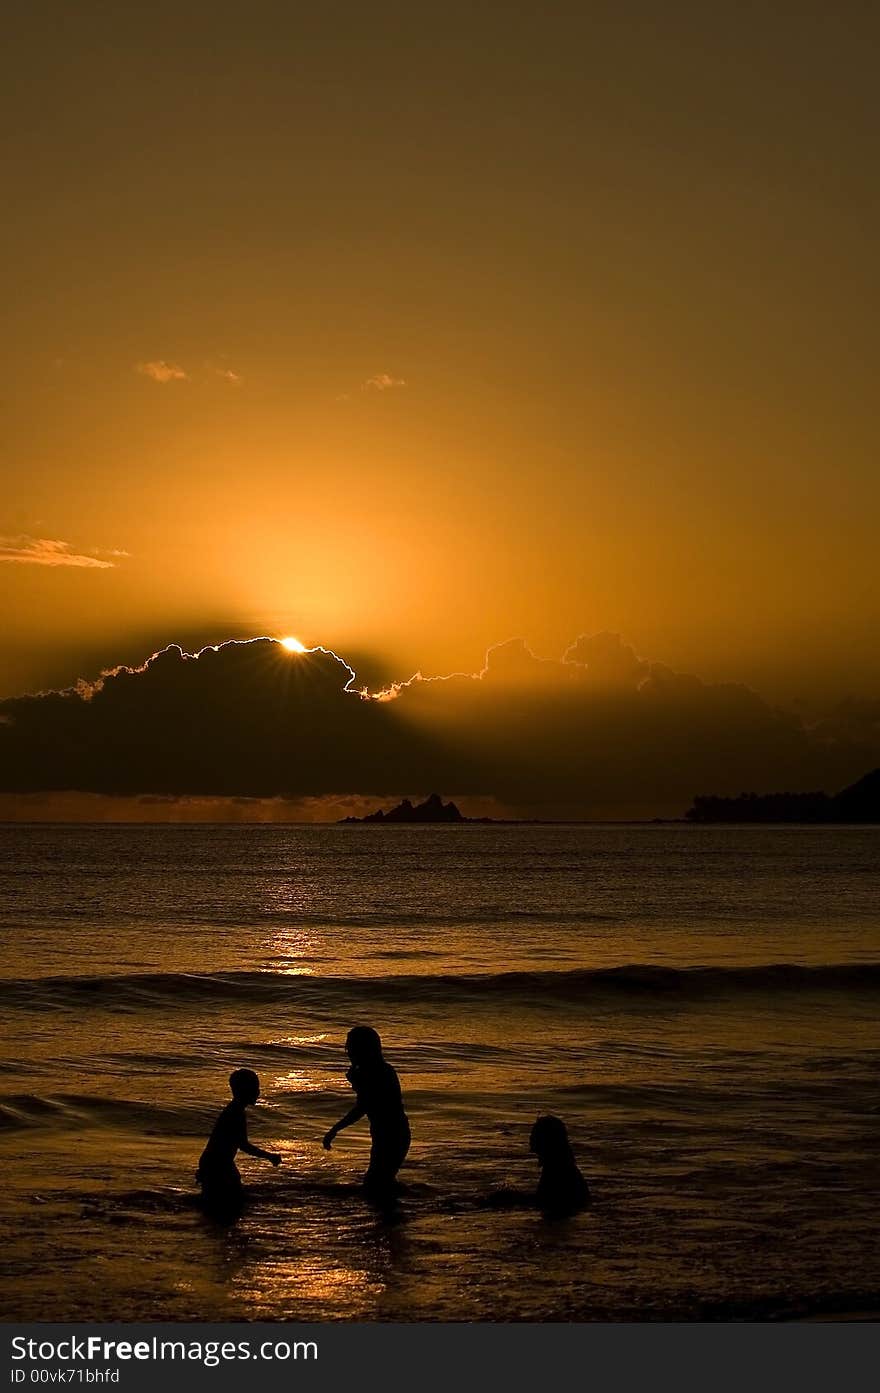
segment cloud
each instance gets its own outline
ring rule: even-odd
[[[179,364],[163,360],[154,360],[136,363],[134,370],[160,384],[178,381],[193,381],[192,374]],[[203,364],[197,375],[203,379],[210,377],[218,378],[230,386],[237,387],[242,385],[243,379],[241,374],[226,366],[209,363]]]
[[[164,384],[174,381],[189,381],[189,375],[183,368],[176,364],[163,360],[154,360],[137,363],[134,369],[141,374],[147,376],[157,383]]]
[[[601,686],[621,686],[632,689],[636,688],[649,677],[651,669],[650,664],[638,657],[632,647],[626,644],[619,634],[603,632],[591,636],[581,635],[563,656],[563,662],[583,667],[586,680]]]
[[[59,540],[20,536],[16,537],[0,537],[0,562],[43,566],[105,569],[112,568],[115,563],[95,555],[79,554],[72,551],[69,543]],[[126,552],[115,550],[101,551],[101,556],[127,556]]]
[[[393,376],[387,373],[383,372],[367,379],[362,385],[363,390],[385,391],[391,389],[406,386],[406,381],[401,378]]]
[[[830,746],[853,745],[857,747],[880,746],[880,699],[861,699],[850,697],[834,707],[810,727],[812,738]]]
[[[416,677],[392,685],[393,694],[359,690],[350,665],[324,648],[292,655],[271,638],[231,641],[189,655],[174,645],[155,654],[139,668],[120,667],[74,689],[0,701],[0,792],[25,794],[74,790],[131,797],[280,799],[306,807],[309,799],[377,799],[434,789],[463,798],[487,797],[518,815],[561,817],[681,816],[696,793],[734,794],[747,789],[842,787],[878,760],[870,741],[837,740],[827,730],[819,740],[795,716],[775,710],[744,685],[707,683],[640,657],[615,634],[579,638],[560,659],[541,659],[519,638],[491,648],[480,672]]]

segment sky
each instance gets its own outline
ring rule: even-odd
[[[555,664],[581,635],[619,634],[640,660],[711,684],[742,684],[770,705],[817,721],[840,703],[880,698],[875,530],[880,500],[875,394],[878,306],[875,70],[880,23],[872,5],[526,5],[182,4],[113,9],[86,3],[19,6],[6,23],[1,91],[7,213],[0,224],[5,332],[1,341],[0,699],[67,685],[165,649],[291,633],[340,655],[373,691],[411,677],[483,672],[487,651],[515,637]]]

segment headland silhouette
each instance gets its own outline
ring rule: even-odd
[[[826,824],[880,824],[880,767],[834,795],[821,791],[798,793],[786,792],[765,794],[743,793],[736,797],[697,796],[686,814],[686,820],[693,823],[803,823]]]

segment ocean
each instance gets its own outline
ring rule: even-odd
[[[662,826],[0,826],[0,1307],[6,1320],[253,1319],[463,1320],[772,1319],[878,1310],[880,1291],[877,1194],[880,1105],[880,828],[712,827]],[[324,1130],[351,1105],[344,1037],[353,1023],[376,1026],[402,1083],[414,1137],[397,1212],[379,1214],[357,1189],[370,1146],[365,1122],[342,1133],[329,1154],[320,1145]],[[218,1225],[196,1207],[193,1170],[215,1115],[228,1099],[227,1074],[241,1065],[258,1070],[264,1097],[250,1113],[251,1140],[284,1155],[280,1169],[241,1157],[250,1203],[236,1224]],[[494,1208],[495,1190],[533,1191],[538,1175],[527,1142],[534,1118],[547,1111],[563,1117],[594,1198],[591,1209],[567,1220],[546,1220],[531,1207]]]

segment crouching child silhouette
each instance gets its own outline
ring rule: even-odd
[[[246,1108],[256,1103],[260,1095],[260,1085],[258,1075],[250,1069],[237,1069],[228,1078],[233,1098],[220,1113],[201,1156],[195,1178],[201,1186],[203,1208],[217,1217],[234,1218],[242,1209],[244,1198],[241,1176],[235,1163],[236,1153],[240,1150],[251,1156],[269,1161],[274,1167],[280,1164],[281,1156],[252,1145],[249,1141],[247,1131]]]
[[[346,1076],[356,1094],[356,1102],[346,1115],[329,1129],[323,1139],[323,1146],[329,1151],[337,1134],[366,1115],[369,1120],[372,1143],[369,1166],[364,1178],[364,1188],[370,1196],[380,1201],[386,1201],[398,1194],[397,1173],[407,1154],[411,1139],[409,1123],[403,1105],[400,1085],[396,1071],[384,1058],[379,1034],[369,1026],[358,1026],[349,1031],[345,1047],[352,1064]]]
[[[538,1207],[551,1217],[561,1217],[572,1214],[590,1204],[590,1192],[586,1181],[576,1163],[565,1124],[558,1116],[544,1115],[536,1120],[530,1135],[530,1150],[539,1160],[541,1171],[535,1197]]]

